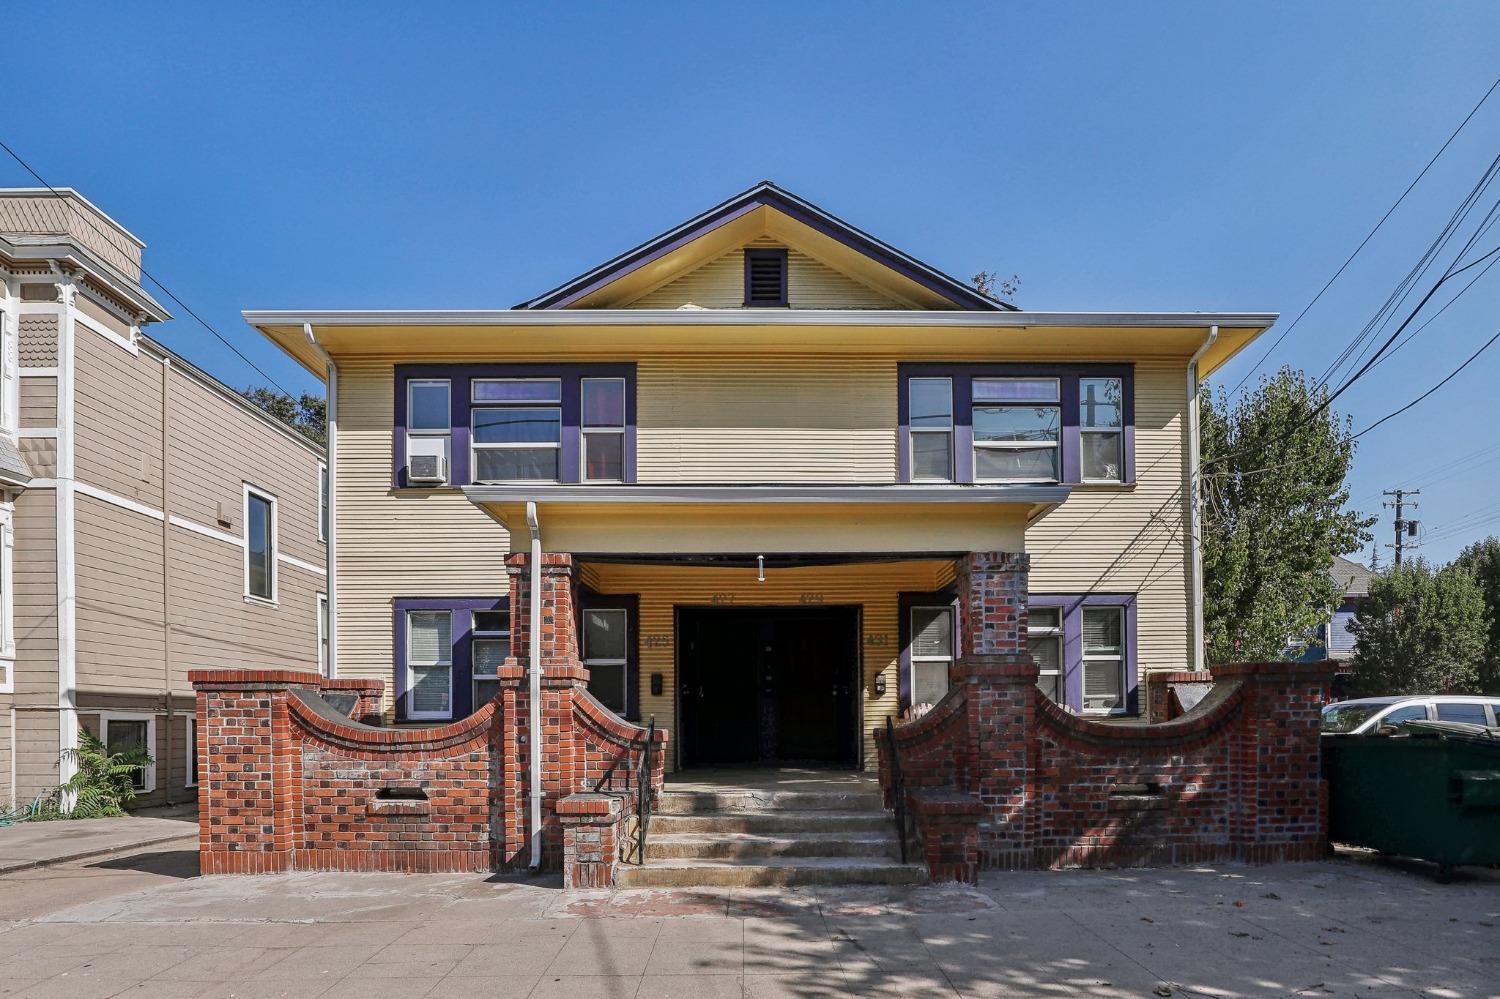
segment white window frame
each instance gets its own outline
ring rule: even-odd
[[[518,378],[502,377],[474,378],[470,380],[469,421],[470,480],[475,483],[497,484],[556,483],[562,481],[562,438],[565,431],[562,400],[564,393],[563,378],[551,376],[547,377]],[[549,409],[557,412],[558,435],[556,443],[534,442],[512,443],[478,443],[474,425],[474,414],[481,410],[513,410],[517,409]],[[551,479],[480,479],[478,471],[478,452],[490,450],[517,450],[521,449],[554,450],[558,453],[557,476]],[[510,402],[476,401],[474,396],[477,385],[496,382],[544,382],[557,384],[557,402],[536,401]]]
[[[14,618],[14,596],[15,584],[13,552],[14,541],[13,528],[14,505],[8,494],[0,504],[0,672],[0,693],[12,693],[14,689],[16,652]]]
[[[1089,715],[1120,715],[1128,713],[1128,704],[1126,674],[1129,646],[1128,619],[1125,606],[1109,604],[1084,605],[1080,610],[1079,623],[1080,662],[1082,691],[1080,703],[1081,713]],[[1083,620],[1091,612],[1110,612],[1118,615],[1120,644],[1115,655],[1090,655],[1084,635]],[[1113,708],[1091,708],[1087,706],[1087,688],[1089,663],[1116,663],[1120,694],[1120,704]]]
[[[1079,400],[1079,440],[1078,457],[1080,481],[1087,484],[1122,484],[1125,480],[1124,401],[1125,379],[1117,376],[1104,376],[1082,375],[1077,379]],[[1120,426],[1112,428],[1093,428],[1085,426],[1083,412],[1084,402],[1083,397],[1084,383],[1090,381],[1113,381],[1120,384]],[[1099,436],[1114,436],[1116,445],[1119,471],[1119,475],[1114,478],[1089,478],[1083,474],[1083,463],[1086,450],[1084,439],[1090,435]]]
[[[404,695],[406,699],[406,718],[412,720],[440,720],[451,719],[453,715],[453,649],[452,644],[454,611],[450,608],[409,608],[405,611],[406,645],[406,689]],[[416,614],[447,614],[451,625],[449,629],[450,639],[446,663],[440,660],[429,663],[414,664],[412,652],[412,617]],[[447,711],[419,711],[415,709],[415,684],[414,665],[426,667],[438,667],[446,665],[448,671],[449,705]]]
[[[147,723],[146,750],[153,762],[144,769],[143,774],[144,787],[135,790],[138,795],[150,794],[156,790],[157,763],[156,750],[158,745],[156,728],[158,715],[146,712],[111,711],[102,711],[98,713],[99,739],[109,753],[108,731],[110,721],[135,722],[143,721]]]
[[[184,787],[194,787],[198,785],[196,738],[196,718],[192,714],[185,717],[186,725],[186,740],[185,744]]]
[[[0,281],[0,330],[0,430],[14,440],[17,436],[19,425],[19,394],[20,376],[18,347],[20,320],[20,303],[16,293],[17,286],[9,282]]]
[[[1058,678],[1057,688],[1061,696],[1053,701],[1059,706],[1066,708],[1067,693],[1065,687],[1066,664],[1064,660],[1066,653],[1066,644],[1064,624],[1064,608],[1053,605],[1042,607],[1035,607],[1030,610],[1033,615],[1038,611],[1048,611],[1056,613],[1058,622],[1056,626],[1038,625],[1031,623],[1035,618],[1028,617],[1028,643],[1031,638],[1044,638],[1055,640],[1058,645],[1058,668],[1050,670],[1039,668],[1039,677],[1053,676]]]
[[[318,659],[319,675],[325,678],[329,678],[329,633],[331,629],[331,622],[328,617],[329,607],[328,596],[326,592],[317,592],[315,602],[315,608],[317,619],[318,647]]]
[[[939,482],[950,483],[957,480],[956,458],[956,415],[953,403],[953,378],[949,376],[912,376],[907,379],[907,465],[910,482]],[[916,381],[942,381],[948,383],[949,423],[946,429],[932,427],[918,428],[912,424],[911,409],[912,384]],[[949,475],[945,477],[918,476],[915,459],[915,438],[923,434],[947,434],[949,441]]]
[[[320,542],[326,543],[328,539],[328,525],[330,509],[329,478],[328,464],[324,462],[319,462],[319,491],[318,536]]]
[[[623,623],[627,654],[624,658],[596,657],[588,656],[586,647],[587,627],[581,628],[580,641],[581,661],[587,667],[592,665],[620,667],[620,712],[622,716],[628,709],[628,689],[629,681],[628,672],[629,650],[631,641],[630,622],[630,613],[625,607],[590,607],[583,610],[585,618],[589,613],[618,615]]]
[[[246,481],[243,486],[241,547],[243,554],[243,593],[245,601],[274,606],[278,604],[279,592],[279,578],[278,565],[280,557],[279,538],[279,501],[276,495]],[[267,501],[270,509],[269,546],[270,595],[267,597],[252,593],[250,581],[250,502],[252,497]]]
[[[1063,430],[1061,378],[1053,376],[985,376],[972,378],[969,398],[973,478],[975,483],[1008,483],[1013,484],[1062,482],[1062,438]],[[1052,408],[1058,412],[1057,438],[1050,442],[1026,441],[979,441],[973,429],[975,423],[973,411],[980,407],[1025,409]],[[979,453],[984,450],[1036,450],[1052,448],[1057,476],[1041,478],[982,477],[979,473]],[[1039,402],[978,401],[973,398],[972,384],[982,382],[1051,382],[1055,389],[1053,402]]]
[[[442,444],[444,483],[450,482],[452,477],[451,463],[452,459],[452,381],[447,378],[409,378],[406,383],[406,461],[409,466],[413,451],[412,440],[440,440]],[[443,385],[448,399],[448,421],[446,430],[414,429],[410,426],[413,411],[412,396],[415,386]],[[423,482],[424,487],[431,484]]]
[[[910,648],[908,686],[912,704],[925,703],[917,700],[917,690],[916,669],[918,663],[945,663],[950,667],[945,673],[947,689],[952,689],[951,666],[956,658],[958,640],[957,635],[957,615],[954,607],[950,604],[916,604],[908,607],[907,612],[908,618],[907,622],[908,644]],[[915,613],[921,610],[946,612],[949,616],[950,642],[950,656],[918,656],[915,651],[917,631],[914,618]]]
[[[595,377],[580,377],[579,396],[579,420],[580,432],[578,481],[582,483],[623,483],[626,466],[625,451],[626,413],[628,409],[628,383],[624,377],[605,376]],[[584,392],[588,383],[615,382],[621,386],[622,409],[619,426],[590,426],[584,422]],[[588,440],[590,435],[617,436],[620,440],[622,477],[611,479],[589,477],[587,473],[587,462]]]
[[[476,711],[480,706],[480,701],[477,693],[479,681],[484,680],[492,681],[498,679],[498,672],[481,674],[477,672],[477,657],[474,653],[475,646],[481,642],[507,642],[512,634],[509,625],[505,630],[481,629],[478,625],[476,616],[480,613],[497,612],[493,610],[470,609],[470,663],[471,685],[471,705]],[[507,625],[510,617],[507,612]]]

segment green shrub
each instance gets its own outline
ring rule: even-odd
[[[32,821],[72,818],[97,818],[125,815],[124,806],[135,798],[134,778],[153,762],[151,756],[143,750],[135,749],[110,754],[100,740],[86,730],[80,730],[78,747],[64,751],[60,759],[75,766],[75,773],[69,780],[39,797],[34,804],[28,817]],[[72,802],[71,810],[65,806]]]

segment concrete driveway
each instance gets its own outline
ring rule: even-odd
[[[1362,861],[1212,869],[991,875],[976,889],[951,885],[896,889],[562,891],[552,883],[446,876],[300,874],[262,877],[196,877],[192,853],[168,851],[12,874],[0,883],[0,995],[101,997],[361,997],[546,997],[630,999],[864,995],[873,996],[1500,996],[1500,877],[1486,871],[1440,886],[1421,871]]]

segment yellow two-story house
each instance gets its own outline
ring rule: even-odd
[[[1272,324],[1273,314],[1028,312],[993,299],[771,183],[762,183],[534,299],[507,310],[246,312],[249,321],[330,386],[330,663],[334,676],[384,679],[391,722],[428,723],[465,716],[493,696],[511,625],[505,555],[533,545],[574,556],[580,651],[594,696],[623,716],[671,729],[671,767],[798,763],[873,768],[870,732],[888,717],[944,696],[958,627],[951,591],[956,561],[968,552],[1025,552],[1029,557],[1029,637],[1047,695],[1083,715],[1135,716],[1143,672],[1201,665],[1200,581],[1192,511],[1197,383]]]

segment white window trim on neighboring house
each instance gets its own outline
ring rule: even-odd
[[[14,620],[13,527],[14,503],[7,498],[0,505],[0,672],[0,693],[14,692],[16,652]]]
[[[191,715],[185,717],[186,725],[186,740],[184,746],[185,756],[184,787],[196,787],[198,783],[197,767],[196,734],[196,718]]]
[[[242,532],[240,538],[243,554],[243,598],[248,602],[274,606],[278,604],[279,592],[279,575],[277,568],[280,558],[278,526],[278,496],[248,482],[243,484],[242,519]],[[250,582],[250,501],[252,496],[265,500],[269,505],[269,528],[268,537],[269,547],[270,597],[265,597],[252,593]]]
[[[406,718],[412,720],[445,720],[453,718],[453,611],[435,608],[407,609],[406,614],[406,675],[405,680]],[[432,662],[414,663],[412,652],[412,617],[417,614],[446,614],[449,618],[449,632],[450,638],[446,663],[440,659]],[[444,711],[418,711],[415,707],[415,695],[416,691],[414,665],[426,667],[448,667],[448,709]]]
[[[329,676],[328,649],[329,632],[331,628],[331,622],[328,617],[328,596],[326,592],[317,592],[315,604],[317,621],[318,643],[318,660],[319,674],[325,678]]]
[[[157,764],[156,758],[157,736],[156,728],[157,714],[146,712],[114,711],[102,711],[98,713],[99,738],[108,753],[108,726],[111,721],[143,721],[147,723],[146,742],[146,752],[151,756],[152,762],[145,769],[143,775],[144,786],[137,790],[137,794],[150,794],[156,789]]]
[[[318,540],[326,544],[328,536],[329,508],[330,504],[329,481],[329,465],[325,462],[319,462],[319,485]]]
[[[15,284],[7,283],[5,296],[0,299],[0,430],[14,438],[19,427],[19,393],[20,375],[18,347],[20,318],[15,295]]]

